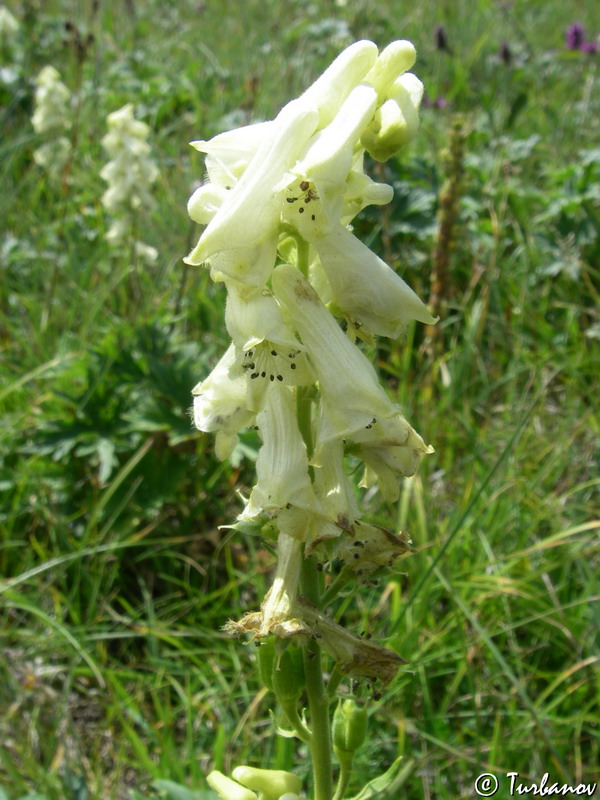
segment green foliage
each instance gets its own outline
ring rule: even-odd
[[[419,55],[415,70],[428,87],[420,136],[396,161],[372,170],[396,189],[391,207],[368,211],[355,228],[422,296],[427,297],[449,132],[458,118],[466,131],[462,186],[439,349],[433,351],[423,329],[411,328],[399,343],[382,342],[372,356],[413,424],[437,448],[416,478],[406,482],[397,519],[369,492],[363,499],[374,522],[410,531],[415,551],[380,588],[349,589],[336,615],[357,631],[378,630],[410,663],[374,708],[349,793],[363,798],[381,787],[372,778],[386,771],[394,792],[408,799],[470,797],[477,774],[490,772],[591,780],[599,756],[598,713],[598,414],[600,111],[595,56],[563,48],[572,9],[565,3],[439,3],[429,0],[409,8],[400,2],[267,0],[209,1],[82,3],[30,0],[14,6],[22,27],[0,67],[1,158],[0,427],[0,796],[13,800],[211,799],[203,776],[242,762],[288,770],[304,760],[293,739],[275,739],[268,721],[271,698],[259,689],[254,648],[243,649],[219,633],[226,620],[256,607],[268,584],[272,558],[259,537],[229,527],[240,507],[234,489],[250,489],[256,433],[246,433],[231,465],[216,462],[211,441],[193,431],[189,415],[192,385],[206,376],[226,346],[222,296],[202,272],[181,264],[198,233],[184,207],[204,168],[187,142],[268,116],[303,89],[350,39],[365,37],[383,44],[401,35],[415,42]],[[101,202],[105,116],[129,101],[151,128],[153,156],[160,168],[155,211],[139,210],[139,236],[160,251],[156,264],[143,266],[130,248],[109,249]],[[30,126],[36,73],[48,63],[57,67],[74,96],[71,160],[58,181],[51,181],[31,160],[39,141]],[[589,4],[579,12],[591,37],[600,31],[599,10]],[[373,690],[342,681],[339,688],[363,702]],[[436,50],[434,30],[443,23],[450,50]]]

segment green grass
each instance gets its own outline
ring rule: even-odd
[[[3,184],[0,298],[0,491],[0,796],[116,800],[179,796],[203,798],[206,772],[251,762],[308,772],[303,746],[272,736],[270,699],[257,682],[254,652],[219,633],[226,620],[258,605],[268,585],[273,556],[262,542],[217,527],[231,523],[240,507],[235,491],[251,486],[255,434],[245,433],[236,463],[215,461],[211,441],[189,427],[190,388],[208,372],[226,345],[222,290],[181,261],[199,234],[186,215],[186,201],[202,173],[201,158],[186,143],[252,119],[268,118],[309,83],[346,43],[356,38],[411,38],[420,54],[415,68],[432,99],[446,98],[446,108],[426,107],[418,141],[380,173],[397,190],[390,210],[370,210],[356,228],[427,298],[449,132],[458,118],[465,129],[463,191],[451,255],[450,287],[435,348],[414,328],[399,343],[382,343],[373,356],[407,416],[437,451],[405,486],[398,510],[382,506],[377,495],[366,495],[365,506],[372,520],[410,530],[416,551],[380,588],[361,591],[346,600],[339,612],[353,629],[372,631],[410,661],[372,710],[369,742],[357,756],[356,788],[401,755],[415,762],[402,790],[406,799],[473,797],[473,780],[484,771],[504,775],[517,770],[526,783],[548,773],[562,784],[598,779],[599,544],[598,401],[600,258],[598,57],[564,50],[564,30],[578,18],[591,38],[600,32],[600,12],[592,4],[536,3],[400,3],[262,0],[159,3],[153,0],[91,4],[31,0],[11,5],[23,23],[20,39],[2,52],[0,169]],[[128,102],[151,127],[153,156],[160,167],[155,209],[139,215],[140,236],[161,253],[152,268],[133,263],[128,252],[110,251],[102,235],[109,226],[100,202],[105,116]],[[63,181],[49,182],[31,160],[39,141],[30,127],[34,76],[51,62],[78,99],[73,160]],[[452,53],[435,50],[434,29],[443,23]],[[510,65],[497,56],[504,40],[512,52]]]

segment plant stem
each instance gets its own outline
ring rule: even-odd
[[[320,647],[315,638],[307,645],[304,655],[305,680],[310,713],[311,731],[309,746],[311,754],[314,785],[314,800],[332,800],[333,791],[331,722],[329,712],[329,696],[325,691]],[[297,391],[297,415],[298,425],[306,446],[308,458],[312,457],[313,447],[312,424],[312,397],[299,387]],[[300,585],[301,593],[319,609],[321,593],[320,577],[315,559],[305,557],[303,561]],[[309,246],[301,237],[297,237],[297,268],[306,276],[308,272]],[[312,479],[313,470],[309,468]]]
[[[307,646],[304,659],[305,676],[311,721],[311,739],[310,746],[314,783],[314,800],[331,800],[333,792],[332,767],[331,751],[332,747],[328,696],[325,692],[321,659],[321,649],[316,640],[312,640]],[[301,582],[301,591],[308,600],[318,607],[320,592],[319,580],[320,576],[313,558],[304,558]]]
[[[296,706],[296,702],[283,702],[280,700],[281,705],[290,725],[291,725],[299,739],[310,746],[312,738],[312,734],[300,717]]]
[[[343,795],[348,784],[351,775],[352,769],[353,754],[346,754],[346,757],[340,757],[340,769],[335,794],[333,800],[342,800]]]

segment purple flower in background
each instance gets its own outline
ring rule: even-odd
[[[581,45],[579,49],[583,52],[590,54],[594,54],[600,51],[600,43],[597,41],[584,41]]]
[[[566,47],[571,50],[580,50],[585,38],[585,31],[583,26],[580,22],[575,22],[568,27],[565,35]]]

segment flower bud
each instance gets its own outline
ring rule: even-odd
[[[286,647],[275,661],[272,676],[273,688],[280,702],[284,704],[297,701],[305,685],[305,679],[302,649],[292,645]]]
[[[271,770],[254,768],[247,766],[239,766],[233,770],[232,775],[236,781],[249,788],[262,793],[264,800],[277,800],[287,793],[298,793],[301,788],[301,781],[296,775],[280,770]]]
[[[353,754],[358,750],[365,740],[368,722],[366,706],[361,707],[352,699],[340,700],[333,717],[332,734],[333,743],[337,754],[341,754],[337,751]]]
[[[269,690],[274,691],[273,675],[275,663],[275,638],[271,636],[261,642],[258,648],[257,658],[260,678],[262,682]]]

